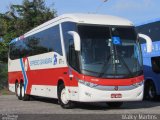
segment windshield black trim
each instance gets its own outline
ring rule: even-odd
[[[118,77],[122,75],[120,75],[113,74],[112,77],[105,77],[106,75],[104,75],[106,74],[102,75],[103,73],[97,75],[97,76],[93,74],[97,74],[97,72],[89,71],[84,69],[83,70],[81,66],[81,73],[87,75],[96,77],[112,79],[114,78],[118,79],[119,78],[119,79],[126,78],[132,78],[138,76],[143,75],[143,70],[141,65],[140,69],[141,67],[141,70],[136,72],[137,73],[133,73],[129,75],[129,73],[126,77],[126,75],[122,77],[120,77]],[[102,27],[100,26],[105,27],[109,27],[111,33],[111,29],[112,27],[125,28],[131,28],[135,30],[134,35],[135,33],[135,41],[139,43],[139,41],[138,36],[135,29],[135,26],[125,26],[111,25],[105,25],[91,24],[77,24],[77,28],[78,30],[78,26],[82,25],[85,26],[95,26]],[[142,64],[142,54],[140,54],[141,58],[140,59]],[[81,49],[80,54],[81,56],[82,49],[82,45],[81,43]],[[87,74],[89,72],[92,74]],[[82,62],[81,60],[80,58],[80,62]],[[130,73],[131,73],[130,69],[129,72]],[[141,50],[141,48],[138,49]],[[108,76],[112,76],[110,75],[108,75]],[[129,69],[128,66],[127,68]],[[121,74],[123,75],[125,74]],[[139,45],[138,46],[139,48]]]

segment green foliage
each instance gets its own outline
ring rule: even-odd
[[[0,13],[0,37],[2,37],[4,41],[5,42],[0,42],[0,89],[1,89],[7,86],[7,68],[8,50],[9,44],[11,40],[22,35],[28,31],[41,24],[49,20],[54,18],[56,15],[56,10],[49,8],[46,7],[45,2],[44,0],[23,0],[23,1],[22,5],[11,5],[9,11],[3,14],[4,13]],[[3,65],[2,63],[3,61]]]
[[[56,15],[56,11],[55,9],[47,8],[44,0],[23,0],[23,1],[22,5],[12,5],[10,6],[10,10],[4,14],[0,13],[0,35],[5,41],[2,43],[0,43],[0,61],[7,62],[7,57],[8,45],[11,40],[22,35],[28,31],[41,24],[49,20],[54,18]]]
[[[7,87],[7,76],[8,70],[7,71],[7,67],[8,69],[7,64],[4,64],[0,63],[0,90],[4,88],[5,87]]]

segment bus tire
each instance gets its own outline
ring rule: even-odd
[[[15,85],[17,90],[16,91],[18,92],[16,93],[19,100],[22,100],[22,92],[21,85],[19,83],[15,83],[17,84]]]
[[[146,100],[156,100],[157,96],[156,89],[154,83],[151,81],[150,81],[145,84],[144,97]]]
[[[120,108],[123,104],[123,102],[107,102],[107,104],[109,107],[110,108]]]
[[[24,85],[25,84],[21,83],[21,89],[22,93],[21,91],[22,100],[25,101],[29,101],[30,99],[30,95],[25,94]]]
[[[17,81],[15,84],[15,93],[18,98],[18,87],[19,85]]]
[[[58,87],[58,101],[62,108],[69,109],[73,108],[74,107],[74,103],[71,101],[66,99],[66,92],[64,84],[60,84]]]

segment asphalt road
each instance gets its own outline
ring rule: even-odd
[[[24,114],[31,114],[44,115],[48,114],[52,115],[59,114],[63,115],[72,114],[84,115],[88,114],[92,115],[92,117],[96,115],[96,116],[100,115],[115,114],[107,117],[120,117],[122,120],[122,115],[143,114],[141,115],[148,114],[153,115],[155,114],[159,114],[160,116],[160,99],[159,101],[149,102],[151,101],[135,102],[130,102],[124,103],[122,107],[118,109],[111,109],[104,103],[78,103],[74,109],[64,109],[59,106],[61,105],[58,105],[57,100],[52,99],[40,98],[33,99],[30,101],[19,101],[15,95],[6,95],[4,96],[0,96],[0,115],[13,114],[11,115]],[[61,117],[64,119],[64,117],[60,116]],[[82,116],[80,119],[82,120]],[[120,116],[115,116],[118,115]],[[160,118],[156,118],[159,119],[160,119]]]

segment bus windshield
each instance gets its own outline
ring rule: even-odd
[[[86,75],[98,77],[103,78],[127,78],[134,77],[140,75],[142,75],[143,72],[142,67],[142,57],[139,42],[137,39],[137,35],[135,31],[134,27],[130,27],[110,26],[100,26],[80,25],[78,26],[78,30],[81,40],[81,55],[80,53],[81,69],[82,73]]]

